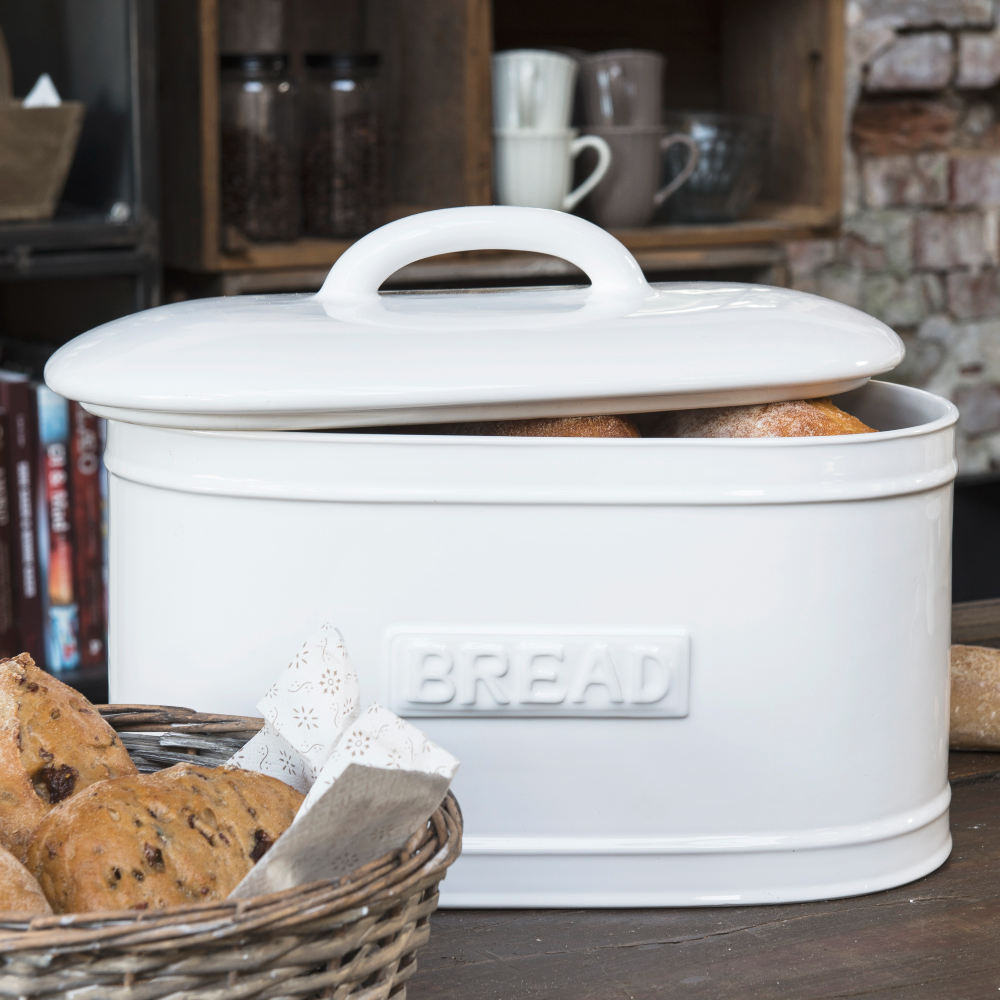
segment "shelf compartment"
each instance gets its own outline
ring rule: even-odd
[[[744,220],[726,224],[657,226],[615,233],[649,271],[720,266],[718,250],[761,246],[833,233],[840,217],[844,86],[844,0],[664,0],[653,7],[644,0],[621,0],[609,27],[606,5],[590,0],[406,0],[367,0],[368,44],[385,54],[385,123],[392,170],[390,218],[433,208],[488,203],[492,200],[490,62],[494,29],[497,49],[523,45],[574,45],[591,49],[628,45],[655,48],[668,53],[666,106],[692,105],[743,112],[767,112],[773,119],[772,153],[761,197]],[[282,271],[303,274],[331,267],[352,241],[305,238],[286,244],[249,244],[235,252],[222,246],[218,103],[219,0],[175,0],[160,7],[163,226],[165,264],[180,271],[231,275],[228,287],[252,287],[251,272],[269,272],[257,285],[275,285]],[[453,265],[474,280],[490,269],[483,261],[470,256]],[[530,267],[524,264],[495,269],[499,278]],[[437,264],[424,267],[427,275],[443,273]],[[296,0],[293,10],[313,0]]]
[[[770,153],[759,201],[750,212],[753,218],[823,227],[837,224],[841,208],[842,147],[844,130],[845,0],[689,0],[619,0],[612,15],[600,0],[493,0],[496,49],[565,46],[590,51],[635,47],[663,52],[667,58],[663,99],[666,110],[697,110],[769,115],[771,120]]]
[[[645,272],[699,268],[763,265],[776,262],[774,253],[760,249],[790,240],[808,238],[817,229],[801,222],[767,219],[755,219],[723,224],[691,226],[660,226],[612,232],[635,256]],[[321,284],[315,275],[325,274],[352,242],[304,238],[290,244],[251,244],[245,253],[220,255],[218,271],[235,277],[225,285],[226,289],[287,290],[281,279],[281,272],[295,270],[301,273],[294,284],[305,289]],[[549,258],[550,264],[538,264],[539,255],[510,252],[478,251],[415,263],[399,272],[407,283],[419,276],[429,281],[453,281],[465,274],[471,280],[579,275],[579,271],[567,262]],[[269,274],[256,284],[245,275],[258,271]]]
[[[490,82],[490,0],[369,0],[367,45],[383,53],[385,62],[383,120],[391,165],[390,200],[408,205],[403,214],[430,208],[489,203],[491,195]],[[175,0],[159,6],[161,153],[164,263],[194,272],[315,265],[335,261],[341,241],[301,240],[291,244],[249,247],[245,253],[227,253],[222,246],[219,121],[219,0]],[[292,47],[293,67],[299,65],[301,54]]]
[[[564,260],[543,255],[510,251],[473,251],[430,258],[402,268],[387,280],[385,288],[445,286],[563,283],[585,280],[582,272]],[[318,291],[329,272],[327,265],[285,268],[234,270],[208,275],[172,271],[170,283],[177,298],[206,296]],[[634,254],[644,272],[668,280],[671,272],[748,268],[771,268],[785,266],[786,256],[781,244],[766,243],[729,246],[662,249],[635,249]]]

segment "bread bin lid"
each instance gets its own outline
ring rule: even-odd
[[[162,306],[105,324],[71,341],[51,356],[44,373],[49,387],[101,416],[142,424],[199,429],[276,429],[357,427],[441,421],[636,412],[820,397],[854,388],[901,363],[905,352],[899,337],[880,321],[844,305],[790,289],[726,283],[674,283],[650,286],[629,251],[605,230],[563,212],[496,206],[437,210],[392,222],[355,243],[337,261],[318,294],[250,296],[196,300]],[[481,249],[536,251],[566,259],[590,276],[590,287],[379,294],[382,282],[402,266],[436,254]]]

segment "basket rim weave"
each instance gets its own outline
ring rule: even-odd
[[[416,831],[405,845],[374,860],[339,879],[322,880],[275,893],[236,900],[209,901],[153,910],[97,911],[39,916],[0,912],[0,954],[43,951],[50,955],[111,950],[144,953],[230,944],[253,938],[283,934],[301,934],[344,925],[395,906],[404,899],[438,884],[461,851],[463,815],[451,791],[423,828]],[[94,707],[120,733],[129,731],[250,734],[262,728],[263,719],[202,713],[173,706],[99,705]]]

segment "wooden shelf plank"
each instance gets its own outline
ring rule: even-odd
[[[263,270],[331,266],[354,241],[303,237],[293,242],[285,243],[248,243],[245,250],[238,252],[220,253],[219,268],[222,272]]]
[[[640,266],[646,274],[684,270],[705,270],[719,268],[752,267],[764,267],[785,262],[786,256],[784,248],[776,244],[700,247],[665,249],[634,249],[633,253]]]
[[[91,277],[140,274],[149,269],[156,261],[151,254],[141,248],[83,250],[72,252],[48,252],[36,254],[0,253],[0,280],[9,281],[43,278]]]
[[[75,218],[57,218],[32,222],[11,222],[0,225],[0,249],[27,248],[31,251],[86,250],[137,246],[146,234],[143,226],[137,222],[117,223],[109,222],[103,215],[95,212],[91,215]]]
[[[953,604],[952,617],[952,642],[958,644],[987,646],[995,648],[1000,647],[1000,600],[990,599],[985,600]]]
[[[779,219],[750,219],[736,222],[705,225],[671,225],[616,231],[612,234],[635,254],[646,271],[771,264],[780,258],[779,244],[787,240],[802,239],[815,234],[815,228],[797,222]],[[442,256],[432,262],[420,262],[409,267],[404,281],[421,280],[447,281],[464,273],[476,280],[497,277],[561,276],[580,273],[565,262],[528,266],[526,260],[540,256],[504,251],[480,251]],[[219,268],[223,273],[325,268],[332,266],[353,241],[305,237],[290,243],[248,244],[244,250],[220,254]],[[505,260],[508,265],[495,269],[492,263]]]
[[[584,275],[578,268],[561,259],[545,255],[510,251],[474,251],[465,253],[445,255],[414,263],[399,270],[386,283],[388,288],[431,286],[441,284],[511,282],[584,281]],[[647,274],[740,267],[764,267],[784,263],[785,255],[782,247],[772,244],[746,246],[644,250],[635,250],[636,260]],[[251,269],[229,270],[222,274],[220,293],[226,295],[280,292],[317,291],[330,270],[326,263],[320,265],[260,270]]]
[[[815,224],[789,218],[749,218],[735,222],[694,225],[676,225],[654,226],[638,229],[613,231],[613,235],[634,253],[638,250],[707,247],[732,247],[753,244],[775,243],[808,238],[816,234]]]

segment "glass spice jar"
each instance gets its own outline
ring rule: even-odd
[[[233,228],[251,241],[286,241],[296,239],[301,233],[301,165],[298,129],[297,89],[288,76],[288,57],[284,54],[226,54],[221,56],[220,100],[222,206],[224,227]]]
[[[379,152],[377,53],[326,52],[306,54],[307,80],[304,104],[306,138],[303,155],[303,194],[305,227],[307,234],[326,237],[350,237],[362,235],[381,225],[382,197]]]

